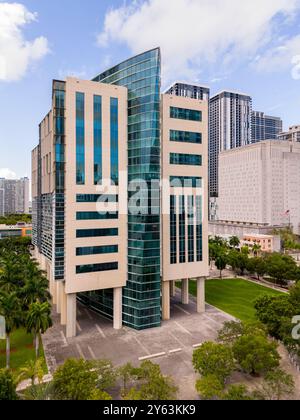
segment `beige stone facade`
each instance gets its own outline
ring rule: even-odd
[[[128,271],[127,259],[128,235],[128,162],[127,156],[128,92],[126,88],[114,85],[68,78],[65,83],[64,130],[65,134],[64,179],[64,254],[63,279],[58,281],[55,277],[54,257],[55,251],[55,225],[46,227],[42,245],[36,244],[35,254],[50,281],[50,290],[57,312],[61,314],[61,324],[66,325],[67,337],[76,336],[76,301],[78,294],[97,291],[112,291],[113,326],[117,329],[122,328],[122,293],[127,281]],[[169,95],[161,95],[161,175],[162,181],[160,246],[161,250],[162,306],[162,317],[165,321],[170,318],[170,302],[175,293],[175,281],[182,281],[182,302],[186,305],[189,301],[189,279],[197,279],[198,295],[197,310],[202,313],[205,309],[204,282],[209,273],[208,252],[208,98],[201,100]],[[55,103],[53,108],[40,125],[40,146],[32,151],[32,193],[34,198],[46,196],[45,209],[51,214],[51,198],[55,193],[56,174],[55,167],[55,128],[53,124],[55,117]],[[170,255],[170,195],[193,197],[195,208],[196,198],[200,199],[201,206],[198,216],[194,215],[193,232],[194,258],[190,260],[189,247],[189,232],[186,215],[185,240],[185,262],[179,262],[179,233],[177,239],[177,264],[171,264]],[[83,185],[76,183],[76,93],[84,94],[84,145],[85,179]],[[94,180],[94,95],[102,97],[102,185],[95,185]],[[111,120],[110,102],[111,98],[118,98],[118,154],[119,186],[111,185]],[[200,186],[191,188],[168,188],[171,177],[191,177],[201,179]],[[181,109],[200,112],[202,121],[170,117],[171,106]],[[170,141],[170,130],[175,130],[185,133],[198,133],[202,142]],[[201,161],[201,165],[189,164],[171,164],[170,157],[172,153],[197,156]],[[100,212],[118,212],[118,219],[102,220],[91,217],[79,221],[77,212],[86,212],[95,213]],[[104,203],[77,201],[77,195],[86,196],[103,195],[118,196],[117,202]],[[118,229],[117,236],[99,236],[79,237],[78,232],[91,229]],[[118,253],[90,253],[78,255],[77,248],[118,246]],[[97,270],[84,273],[77,268],[111,263],[119,265],[117,269],[103,271]],[[52,250],[47,249],[47,228],[52,242]],[[200,227],[197,231],[197,223],[199,218]],[[45,215],[44,225],[49,221]],[[40,222],[36,220],[34,224],[38,227]]]
[[[163,282],[162,289],[162,303],[164,320],[170,318],[170,292],[174,281],[182,280],[182,303],[187,304],[189,299],[188,284],[188,279],[204,278],[209,275],[208,264],[208,158],[208,101],[172,95],[164,94],[162,99],[162,178],[165,186],[169,184],[171,179],[196,178],[201,178],[200,186],[195,188],[192,184],[185,187],[182,181],[183,187],[171,187],[169,191],[162,187],[162,278]],[[188,199],[192,195],[195,207],[196,197],[201,197],[202,206],[201,210],[202,216],[202,256],[201,261],[197,261],[197,231],[196,210],[194,206],[191,222],[188,207]],[[176,196],[176,263],[171,263],[170,206],[170,196]],[[180,245],[179,228],[180,218],[179,201],[181,196],[185,196],[185,262],[180,262]],[[201,121],[194,121],[171,117],[171,107],[200,111],[202,116]],[[200,133],[202,140],[198,144],[180,141],[171,141],[170,136],[171,130],[189,133]],[[202,161],[201,165],[171,164],[170,157],[172,153],[183,155],[196,155],[201,156]],[[194,247],[194,256],[191,261],[189,257],[189,223],[192,223]],[[198,300],[198,307],[203,311],[205,298],[202,288],[202,283],[198,282],[199,289]]]
[[[220,192],[218,203],[219,207],[219,221],[230,222],[249,223],[267,226],[291,226],[296,234],[300,234],[300,144],[283,141],[264,141],[259,143],[221,153],[220,158],[219,178]]]

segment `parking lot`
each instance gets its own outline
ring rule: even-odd
[[[119,331],[113,329],[112,322],[78,304],[77,338],[67,339],[65,335],[65,328],[59,325],[59,316],[54,313],[54,326],[47,332],[43,338],[44,347],[48,365],[51,373],[68,358],[103,359],[110,359],[117,367],[129,362],[136,364],[145,359],[149,359],[160,365],[163,373],[173,377],[179,389],[179,399],[192,399],[197,397],[194,386],[196,378],[192,365],[192,356],[193,350],[206,341],[215,339],[218,331],[226,321],[234,319],[232,317],[208,305],[206,314],[196,314],[196,302],[192,297],[189,305],[181,305],[180,300],[181,295],[178,290],[176,295],[171,304],[171,320],[162,323],[162,327],[141,331],[132,330],[126,327]]]

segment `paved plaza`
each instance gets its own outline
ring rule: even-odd
[[[119,331],[113,329],[112,322],[78,303],[77,338],[67,339],[65,333],[65,328],[59,324],[59,315],[53,313],[54,325],[43,337],[44,347],[48,365],[51,373],[68,358],[101,359],[110,359],[117,367],[131,361],[135,365],[148,358],[161,366],[162,372],[173,377],[179,388],[179,399],[196,399],[197,395],[194,388],[196,377],[192,365],[192,356],[193,350],[206,341],[216,339],[217,333],[225,322],[234,318],[208,305],[205,314],[196,314],[196,302],[191,296],[189,305],[181,305],[181,292],[177,290],[176,296],[172,298],[171,307],[171,320],[162,323],[162,327],[141,331],[132,330],[126,327]]]

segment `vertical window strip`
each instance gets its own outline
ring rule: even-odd
[[[101,184],[103,175],[102,172],[102,97],[94,94],[94,185]]]
[[[196,222],[197,224],[196,229],[196,233],[197,253],[197,261],[203,261],[203,236],[202,215],[202,197],[197,195],[196,200]]]
[[[118,113],[119,115],[118,108],[118,98],[111,98],[110,102],[111,134],[111,151],[110,149],[111,157],[111,179],[114,185],[119,185],[119,157],[118,142],[119,138]]]
[[[85,97],[84,93],[77,92],[76,95],[76,181],[77,185],[85,185],[85,119],[84,121],[85,116],[84,107],[85,101]]]
[[[171,195],[170,200],[170,238],[171,264],[176,264],[177,262],[177,227],[176,206],[176,197]]]
[[[179,259],[180,263],[185,263],[186,261],[186,219],[185,202],[185,198],[184,196],[180,196],[179,209],[179,240],[180,244],[179,249],[179,254],[180,252]]]
[[[188,261],[190,262],[194,262],[195,260],[195,255],[194,236],[195,219],[194,216],[194,197],[189,195],[188,200]]]

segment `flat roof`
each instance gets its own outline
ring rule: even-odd
[[[215,97],[219,96],[224,93],[234,94],[242,96],[246,96],[250,98],[252,98],[251,95],[248,94],[240,91],[233,90],[227,89],[229,90],[223,89],[225,90],[220,91],[211,97],[211,99],[215,98]]]
[[[185,81],[176,81],[170,85],[167,89],[165,89],[163,93],[166,93],[173,87],[177,84],[182,84],[186,85],[193,86],[210,90],[210,87],[206,85],[197,83],[193,83]]]

